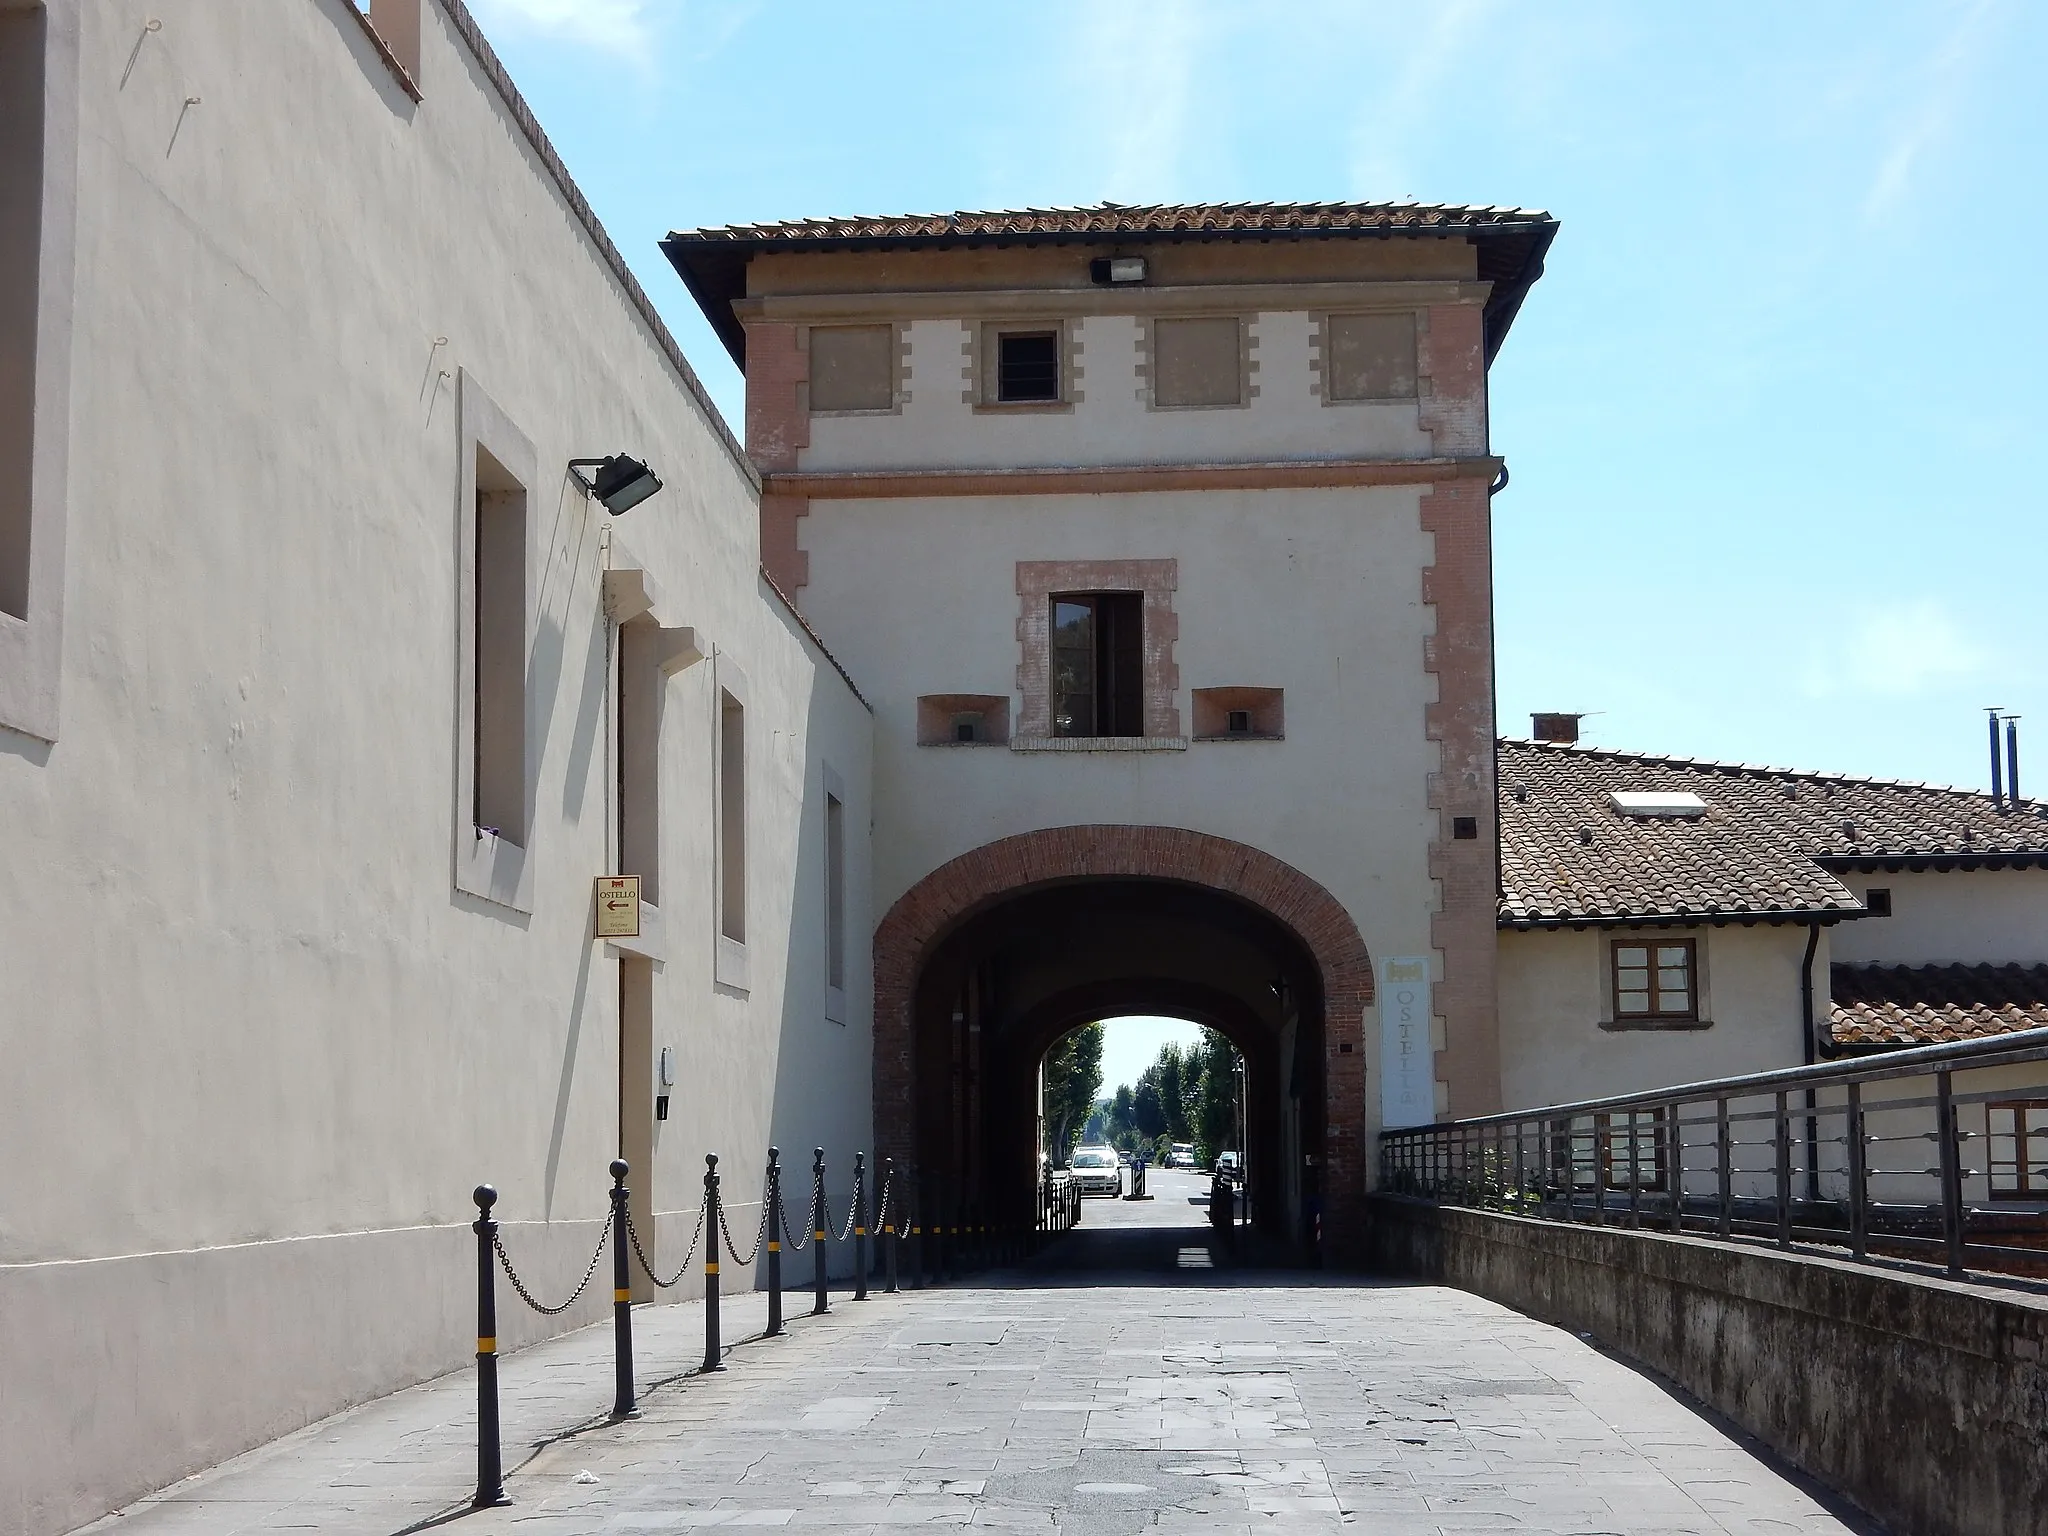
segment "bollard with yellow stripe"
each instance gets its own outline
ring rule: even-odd
[[[613,1252],[615,1339],[615,1398],[611,1418],[615,1421],[638,1417],[634,1376],[628,1238],[628,1190],[625,1182],[630,1167],[624,1159],[614,1159],[609,1170],[614,1180],[610,1196],[612,1210],[609,1237]]]
[[[723,1371],[719,1327],[719,1248],[722,1217],[720,1210],[720,1185],[717,1154],[706,1154],[707,1171],[704,1178],[706,1260],[704,1269],[705,1281],[705,1319],[706,1341],[702,1372]]]

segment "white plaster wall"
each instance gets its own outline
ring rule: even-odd
[[[1416,488],[815,502],[798,535],[811,555],[805,609],[876,702],[876,912],[944,861],[1008,834],[1078,822],[1191,827],[1262,848],[1319,882],[1351,911],[1373,956],[1429,954],[1433,892],[1426,851],[1437,821],[1425,798],[1439,752],[1423,731],[1435,679],[1421,667],[1432,612],[1421,605],[1421,572],[1432,556]],[[917,747],[914,703],[920,693],[1010,694],[1015,720],[1019,559],[1177,558],[1178,705],[1189,728],[1191,688],[1224,684],[1285,688],[1285,741],[1196,743],[1181,751],[1019,752],[1003,747]],[[1376,1020],[1367,1018],[1368,1119],[1377,1116]]]
[[[1872,887],[1887,887],[1892,891],[1893,917],[1868,917],[1834,929],[1834,959],[1859,964],[1914,965],[1947,963],[2048,964],[2048,869],[1934,872],[1849,872],[1840,877],[1860,898]]]
[[[1799,987],[1807,929],[1794,926],[1734,927],[1676,930],[1611,930],[1503,931],[1500,935],[1498,980],[1503,1102],[1507,1109],[1531,1108],[1798,1065],[1804,1060]],[[1601,1029],[1612,1018],[1607,947],[1618,936],[1653,942],[1658,935],[1694,938],[1700,955],[1702,1012],[1712,1028],[1684,1030]],[[1814,962],[1816,1003],[1824,1008],[1830,934],[1841,931],[1824,929]]]
[[[579,1274],[603,1210],[619,1119],[616,963],[590,938],[591,878],[611,868],[605,629],[597,605],[610,521],[560,476],[568,458],[629,449],[656,465],[668,489],[617,524],[675,610],[749,674],[751,883],[749,995],[712,985],[711,667],[671,683],[663,729],[665,965],[655,981],[657,1036],[678,1045],[684,1065],[652,1173],[657,1206],[691,1210],[706,1150],[721,1150],[741,1202],[770,1137],[847,1153],[870,1140],[865,970],[847,1025],[823,1021],[822,761],[847,782],[852,929],[865,933],[870,717],[758,578],[755,496],[438,7],[427,3],[420,104],[406,99],[341,0],[269,5],[83,5],[81,134],[64,715],[53,747],[0,731],[0,1050],[0,1303],[9,1390],[0,1394],[0,1530],[55,1531],[232,1451],[467,1357],[470,1186],[496,1182],[511,1244],[548,1286]],[[456,370],[474,377],[536,445],[544,474],[529,496],[535,615],[527,704],[538,766],[530,917],[451,889],[456,679]],[[243,1368],[265,1348],[296,1367],[288,1377]],[[508,1341],[532,1330],[506,1292]]]
[[[1326,405],[1311,393],[1311,314],[1279,311],[1252,317],[1253,398],[1240,408],[1152,410],[1147,404],[1147,381],[1140,377],[1140,325],[1133,315],[1088,316],[1078,319],[1078,385],[1082,398],[1069,410],[977,410],[962,396],[966,389],[964,347],[977,320],[919,320],[908,323],[907,400],[897,415],[814,416],[799,468],[809,471],[926,467],[972,468],[1250,461],[1296,458],[1427,457],[1435,450],[1419,424],[1417,401]],[[1059,294],[1050,293],[1047,313],[1057,313]]]

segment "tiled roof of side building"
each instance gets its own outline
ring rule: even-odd
[[[2048,861],[2048,808],[2036,801],[2002,810],[1985,794],[1924,784],[1628,753],[1607,749],[1507,740],[1498,744],[1502,885],[1499,922],[1508,928],[1596,923],[1829,919],[1860,914],[1862,902],[1837,878],[1836,869],[1933,864]],[[1704,803],[1698,815],[1639,817],[1620,812],[1610,797],[1617,792],[1690,793]]]
[[[1831,1005],[1824,1043],[1832,1050],[1919,1045],[1988,1037],[2048,1026],[2048,965],[1992,965],[1876,966],[1836,964],[1831,967]]]
[[[1357,238],[1440,238],[1469,240],[1477,251],[1477,277],[1493,286],[1485,305],[1487,357],[1496,353],[1530,287],[1542,275],[1544,255],[1559,228],[1547,212],[1511,207],[1403,202],[1246,203],[1127,205],[1107,202],[1089,206],[815,218],[672,231],[662,242],[663,250],[734,359],[744,367],[746,338],[731,304],[747,292],[746,262],[760,252],[1091,244],[1110,247],[1193,241],[1267,241]]]

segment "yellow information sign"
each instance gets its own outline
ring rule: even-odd
[[[596,906],[596,935],[600,938],[638,937],[640,933],[641,882],[638,875],[597,877],[595,894]]]

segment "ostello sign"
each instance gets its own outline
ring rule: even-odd
[[[635,937],[640,936],[641,908],[641,878],[636,875],[597,877],[595,884],[595,936],[601,939]]]

